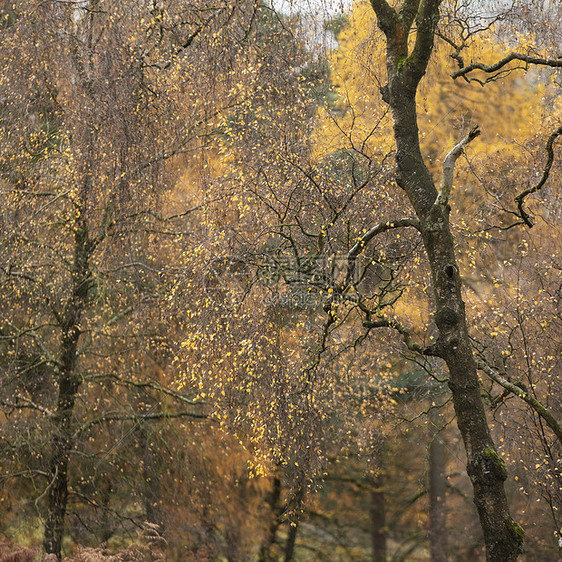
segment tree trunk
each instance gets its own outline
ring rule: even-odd
[[[143,484],[142,496],[146,521],[153,524],[158,525],[160,533],[164,533],[164,519],[161,506],[162,495],[160,462],[157,444],[153,441],[156,430],[155,422],[140,419],[136,426],[136,437],[139,448],[142,452],[141,465]],[[155,407],[155,402],[151,397],[140,390],[135,399],[139,417],[150,413]]]
[[[457,422],[464,444],[468,460],[467,471],[474,488],[474,499],[479,515],[485,541],[488,561],[508,562],[516,559],[521,551],[523,534],[521,527],[514,522],[510,514],[503,484],[508,475],[505,464],[497,453],[489,429],[480,393],[480,386],[472,348],[466,324],[464,303],[461,296],[461,282],[455,256],[453,239],[450,231],[448,206],[435,205],[425,218],[423,232],[424,242],[431,268],[435,299],[435,321],[439,331],[439,337],[431,352],[445,360],[449,371],[449,386],[452,393]]]
[[[142,462],[142,471],[144,482],[143,499],[146,521],[158,525],[160,534],[164,532],[164,524],[160,505],[162,497],[161,482],[161,476],[157,460],[157,453],[155,450],[155,445],[151,440],[146,427],[142,423],[139,433],[139,441],[141,445],[143,453]]]
[[[80,332],[79,323],[86,301],[91,282],[89,268],[89,261],[93,246],[84,223],[80,224],[75,232],[74,260],[72,274],[72,293],[66,305],[61,320],[62,333],[58,365],[58,378],[59,392],[56,411],[53,420],[53,430],[50,449],[51,454],[48,460],[48,471],[50,478],[48,498],[48,509],[45,523],[43,545],[46,553],[55,554],[60,561],[65,517],[68,499],[68,466],[73,436],[73,425],[72,420],[75,401],[82,379],[76,372],[77,349]]]
[[[445,504],[446,492],[445,469],[446,462],[445,457],[445,446],[439,432],[441,417],[437,409],[432,409],[429,414],[430,430],[429,465],[429,482],[430,524],[429,533],[431,558],[432,562],[447,562],[446,502]]]
[[[267,502],[270,507],[270,514],[269,512],[270,522],[268,527],[266,530],[266,535],[258,556],[258,562],[267,562],[273,559],[271,554],[271,550],[275,542],[277,533],[281,520],[280,520],[283,507],[281,503],[281,492],[282,488],[281,483],[281,479],[277,476],[273,477],[272,487]]]
[[[102,476],[102,479],[100,484],[101,500],[101,507],[102,509],[100,525],[101,532],[100,533],[101,543],[106,545],[113,534],[113,530],[110,522],[109,511],[109,507],[112,491],[112,482],[108,474]]]
[[[373,562],[386,562],[387,557],[386,548],[386,521],[385,498],[383,486],[384,486],[384,478],[381,472],[373,482],[374,489],[370,492],[371,509],[370,510],[370,523],[372,550],[372,558]]]
[[[293,522],[295,523],[290,524],[289,529],[288,536],[285,549],[285,555],[284,562],[290,562],[293,560],[294,552],[298,530],[298,521]]]
[[[477,507],[484,536],[488,562],[508,562],[516,560],[522,548],[523,530],[511,519],[504,488],[504,482],[507,476],[505,464],[498,455],[491,437],[480,393],[480,387],[476,365],[466,323],[465,308],[461,293],[461,283],[449,221],[450,208],[446,202],[437,202],[437,191],[421,155],[417,122],[416,93],[419,82],[424,74],[432,51],[439,14],[439,0],[403,0],[398,14],[385,0],[371,0],[380,27],[387,39],[387,56],[388,90],[384,95],[392,111],[398,173],[397,182],[405,191],[421,223],[421,232],[431,272],[435,302],[435,322],[439,331],[438,341],[427,352],[445,360],[449,371],[449,386],[452,393],[458,426],[466,449],[468,464],[467,468],[474,490],[474,500]],[[408,39],[415,18],[416,22],[415,44],[409,53]]]

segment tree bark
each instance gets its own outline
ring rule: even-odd
[[[57,406],[53,420],[53,430],[50,449],[51,453],[48,462],[48,471],[50,478],[48,489],[48,509],[45,523],[43,545],[46,553],[55,555],[60,561],[65,518],[68,500],[68,466],[73,437],[73,426],[72,419],[76,397],[82,381],[80,376],[76,372],[77,348],[80,335],[80,321],[85,305],[91,281],[89,265],[89,261],[94,244],[89,237],[87,227],[82,223],[77,226],[75,233],[74,258],[72,274],[72,292],[61,319],[61,340],[57,374],[59,390]]]
[[[288,536],[285,548],[285,555],[284,562],[290,562],[293,560],[296,541],[298,530],[298,521],[293,522],[295,523],[290,524],[288,534]]]
[[[488,562],[508,562],[516,560],[522,548],[523,530],[510,516],[504,485],[507,474],[505,464],[496,451],[489,429],[480,393],[480,387],[476,365],[466,323],[465,308],[461,293],[461,284],[449,219],[449,203],[438,202],[435,185],[421,154],[417,121],[416,94],[418,85],[425,72],[432,50],[439,14],[439,0],[403,0],[398,13],[384,0],[371,0],[379,25],[387,39],[387,55],[388,91],[386,96],[393,116],[399,186],[404,189],[420,221],[423,241],[430,267],[435,301],[434,319],[439,332],[438,340],[428,353],[445,359],[449,372],[449,386],[452,393],[457,420],[467,455],[467,468],[474,490],[474,498],[484,536]],[[414,18],[416,22],[415,44],[409,53],[408,39]]]
[[[158,447],[154,440],[156,429],[153,421],[143,420],[138,423],[136,431],[136,438],[142,454],[141,467],[144,484],[142,495],[146,521],[158,526],[160,534],[164,532],[164,519],[161,505],[162,495],[161,482],[162,478],[159,459]],[[140,391],[136,397],[136,406],[140,417],[149,414],[155,407],[154,399]]]

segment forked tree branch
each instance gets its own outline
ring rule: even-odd
[[[526,212],[523,206],[525,198],[529,195],[541,189],[544,185],[549,177],[554,159],[554,152],[553,145],[558,136],[562,135],[562,124],[549,136],[545,147],[548,156],[542,176],[538,183],[522,192],[515,197],[518,207],[518,212],[522,220],[530,227],[534,225],[532,217]]]
[[[475,70],[480,70],[486,73],[495,73],[511,62],[515,60],[530,64],[553,67],[553,68],[562,67],[562,58],[555,59],[551,59],[539,57],[535,57],[513,52],[507,55],[496,63],[490,65],[486,65],[478,62],[474,62],[466,66],[460,68],[451,74],[452,78],[464,77],[466,81],[470,81],[467,75]],[[496,77],[493,77],[483,81],[483,84],[494,79]]]

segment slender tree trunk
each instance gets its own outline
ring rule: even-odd
[[[386,516],[384,487],[384,477],[381,472],[373,482],[374,489],[370,492],[370,501],[371,505],[370,512],[370,524],[372,551],[372,558],[373,562],[386,562],[387,557],[386,548]]]
[[[143,501],[146,521],[158,525],[160,533],[164,532],[164,520],[161,505],[162,494],[161,485],[161,471],[159,467],[159,460],[158,449],[152,438],[155,429],[154,422],[147,420],[140,420],[138,426],[136,433],[136,437],[142,454],[141,466],[144,485],[143,490]],[[140,391],[136,397],[136,406],[141,416],[150,412],[154,406],[154,400]]]
[[[80,329],[79,324],[90,286],[89,260],[93,247],[85,224],[76,226],[74,260],[72,275],[73,286],[72,293],[66,305],[61,321],[62,334],[59,357],[58,381],[59,391],[56,411],[53,420],[53,426],[48,464],[50,480],[48,487],[48,509],[45,524],[43,545],[46,553],[55,554],[60,561],[65,517],[68,499],[68,468],[70,452],[72,447],[73,429],[72,417],[76,398],[82,379],[76,372],[76,358]]]
[[[113,534],[113,530],[110,523],[109,512],[109,507],[112,491],[112,483],[109,475],[104,475],[100,484],[101,492],[101,505],[102,509],[100,525],[101,529],[100,537],[101,539],[101,543],[106,545]]]
[[[266,531],[266,535],[258,556],[258,562],[267,562],[272,560],[271,550],[275,542],[278,528],[279,528],[282,509],[281,498],[281,480],[279,477],[275,476],[272,483],[272,488],[269,494],[268,503],[270,507],[270,511],[269,515],[270,519],[269,525]]]
[[[417,119],[416,94],[418,85],[425,72],[433,47],[439,13],[440,0],[403,0],[398,13],[384,0],[371,0],[380,28],[386,34],[388,87],[385,96],[392,111],[398,173],[397,182],[405,191],[421,223],[421,232],[430,268],[435,301],[435,322],[439,331],[438,341],[427,352],[445,360],[449,371],[449,385],[452,393],[458,426],[463,439],[468,461],[467,470],[474,488],[474,499],[478,512],[486,546],[487,560],[491,562],[510,562],[516,560],[522,548],[523,530],[510,516],[504,485],[507,474],[505,464],[497,454],[489,429],[481,397],[476,365],[466,323],[465,308],[461,293],[461,283],[449,221],[450,208],[447,202],[437,201],[437,191],[421,155]],[[414,19],[416,23],[415,45],[410,50],[408,42]]]
[[[441,424],[441,417],[438,411],[434,409],[429,414],[430,428],[429,469],[430,526],[429,531],[431,558],[432,562],[447,562],[446,501],[445,465],[446,467],[445,448],[442,438],[438,432]]]
[[[146,427],[142,426],[139,432],[139,441],[143,452],[142,463],[142,472],[144,483],[143,497],[146,521],[158,525],[160,532],[163,532],[163,519],[160,506],[162,496],[161,483],[161,474],[158,468],[157,453],[148,433]]]
[[[296,523],[290,525],[289,528],[288,536],[285,549],[285,555],[284,562],[291,562],[293,559],[296,541],[298,530],[298,521],[294,522]]]

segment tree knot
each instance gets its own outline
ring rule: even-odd
[[[499,480],[503,482],[506,480],[508,475],[506,463],[492,447],[487,448],[476,454],[472,460],[468,463],[467,472],[474,486],[475,485],[489,485]]]

